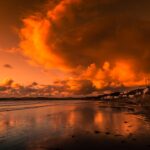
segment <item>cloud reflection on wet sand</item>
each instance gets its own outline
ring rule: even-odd
[[[101,107],[100,108],[101,104],[97,102],[83,101],[60,101],[59,103],[56,101],[49,102],[45,101],[40,105],[47,104],[51,104],[51,106],[44,107],[33,109],[28,109],[16,111],[14,110],[10,112],[1,112],[0,119],[0,148],[5,149],[20,149],[33,150],[56,149],[80,149],[82,148],[91,149],[92,147],[96,149],[103,148],[109,149],[113,145],[117,148],[148,148],[149,139],[150,135],[150,129],[149,122],[146,122],[143,117],[139,115],[135,115],[125,110],[120,109],[119,111],[113,108],[109,107]],[[35,103],[29,102],[31,106],[35,106]]]

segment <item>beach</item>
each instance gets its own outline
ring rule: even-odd
[[[143,107],[139,105],[125,105],[117,103],[95,101],[89,100],[73,100],[67,101],[63,100],[57,101],[46,101],[48,100],[33,101],[27,100],[29,101],[0,101],[0,150],[66,150],[73,150],[88,149],[92,150],[101,149],[135,149],[150,149],[150,121],[148,115],[143,111]]]

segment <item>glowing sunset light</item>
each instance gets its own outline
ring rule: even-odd
[[[99,94],[106,89],[111,90],[115,88],[123,88],[139,86],[145,86],[146,82],[150,74],[149,62],[150,58],[150,43],[149,45],[150,22],[149,17],[150,15],[148,6],[149,2],[145,0],[141,3],[140,1],[136,2],[136,1],[131,2],[128,0],[124,3],[119,0],[94,0],[91,4],[90,0],[60,0],[56,0],[52,1],[48,0],[40,1],[41,0],[23,2],[15,0],[17,6],[9,6],[8,3],[3,2],[4,9],[1,9],[1,14],[5,14],[5,20],[0,14],[0,20],[4,20],[0,25],[1,36],[0,37],[0,62],[1,66],[0,82],[5,79],[9,79],[13,81],[13,83],[6,86],[1,84],[0,87],[0,93],[4,96],[8,96],[3,93],[10,93],[10,95],[16,94],[11,91],[28,89],[29,93],[23,92],[19,92],[19,95],[32,95],[36,95],[36,90],[46,92],[42,95],[56,96],[69,95],[93,95],[93,93]],[[38,84],[38,88],[34,86],[30,86],[35,82]],[[8,6],[11,8],[9,13],[7,9]],[[134,8],[136,4],[137,9]]]
[[[113,148],[117,150],[127,149],[132,150],[147,150],[150,146],[150,0],[0,0],[0,150],[89,150],[109,150]]]

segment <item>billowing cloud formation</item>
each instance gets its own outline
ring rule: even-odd
[[[115,86],[115,87],[124,85],[127,86],[141,85],[145,83],[145,77],[147,78],[150,72],[150,28],[150,22],[149,18],[150,14],[148,7],[147,7],[150,3],[148,0],[142,0],[142,4],[140,0],[133,0],[132,2],[128,0],[93,0],[91,3],[91,0],[55,0],[49,2],[45,7],[46,11],[38,12],[29,16],[23,20],[24,25],[20,32],[21,41],[20,46],[24,55],[26,55],[29,59],[46,68],[56,68],[67,73],[73,72],[73,80],[78,81],[88,81],[82,85],[90,84],[89,81],[98,89],[107,87],[108,86]],[[143,8],[139,6],[144,5]]]
[[[115,79],[114,84],[112,81],[106,85],[105,86],[103,85],[103,88],[98,88],[98,86],[102,86],[97,83],[102,83],[106,84],[105,80],[100,81],[102,82],[97,82],[96,78],[95,80],[82,79],[76,78],[78,79],[59,80],[54,82],[54,83],[47,85],[42,85],[35,82],[32,83],[28,85],[22,85],[17,83],[11,79],[6,79],[0,82],[0,98],[5,97],[58,97],[83,96],[95,96],[104,93],[108,93],[112,92],[128,90],[134,87],[124,87],[126,86],[119,84],[121,83],[115,83],[116,81]],[[93,82],[94,80],[94,84]]]
[[[142,85],[145,81],[145,74],[141,73],[140,72],[137,76],[133,70],[133,67],[126,62],[121,61],[116,63],[115,63],[113,67],[112,68],[108,62],[106,62],[104,63],[102,68],[97,68],[95,64],[91,64],[87,69],[83,71],[80,77],[80,78],[85,79],[91,80],[95,86],[99,89],[106,87],[118,87],[127,86],[125,87],[133,86],[137,86]]]
[[[3,1],[1,0],[0,3],[0,39],[0,48],[2,49],[6,49],[6,50],[16,46],[19,40],[17,36],[15,27],[17,26],[17,27],[21,26],[21,22],[20,18],[24,17],[25,16],[32,11],[39,10],[42,3],[46,1],[47,0],[13,0],[13,3],[12,0],[7,0]]]
[[[74,96],[81,95],[79,96],[86,95],[91,95],[96,94],[94,93],[98,91],[97,90],[89,80],[72,80],[56,81],[54,84],[50,85],[39,85],[38,83],[34,82],[32,84],[24,86],[16,83],[12,80],[10,79],[6,79],[8,80],[4,80],[1,84],[0,82],[0,97],[31,97],[36,97],[40,96],[45,97],[54,97],[65,96],[63,97],[70,96]]]

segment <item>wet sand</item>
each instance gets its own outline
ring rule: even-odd
[[[0,100],[0,150],[79,150],[85,149],[94,150],[103,149],[101,150],[114,149],[124,150],[131,149],[150,149],[150,126],[149,113],[143,113],[147,109],[148,111],[150,107],[143,108],[142,106],[136,105],[123,104],[106,102],[90,101],[76,101],[9,101],[5,102]]]

